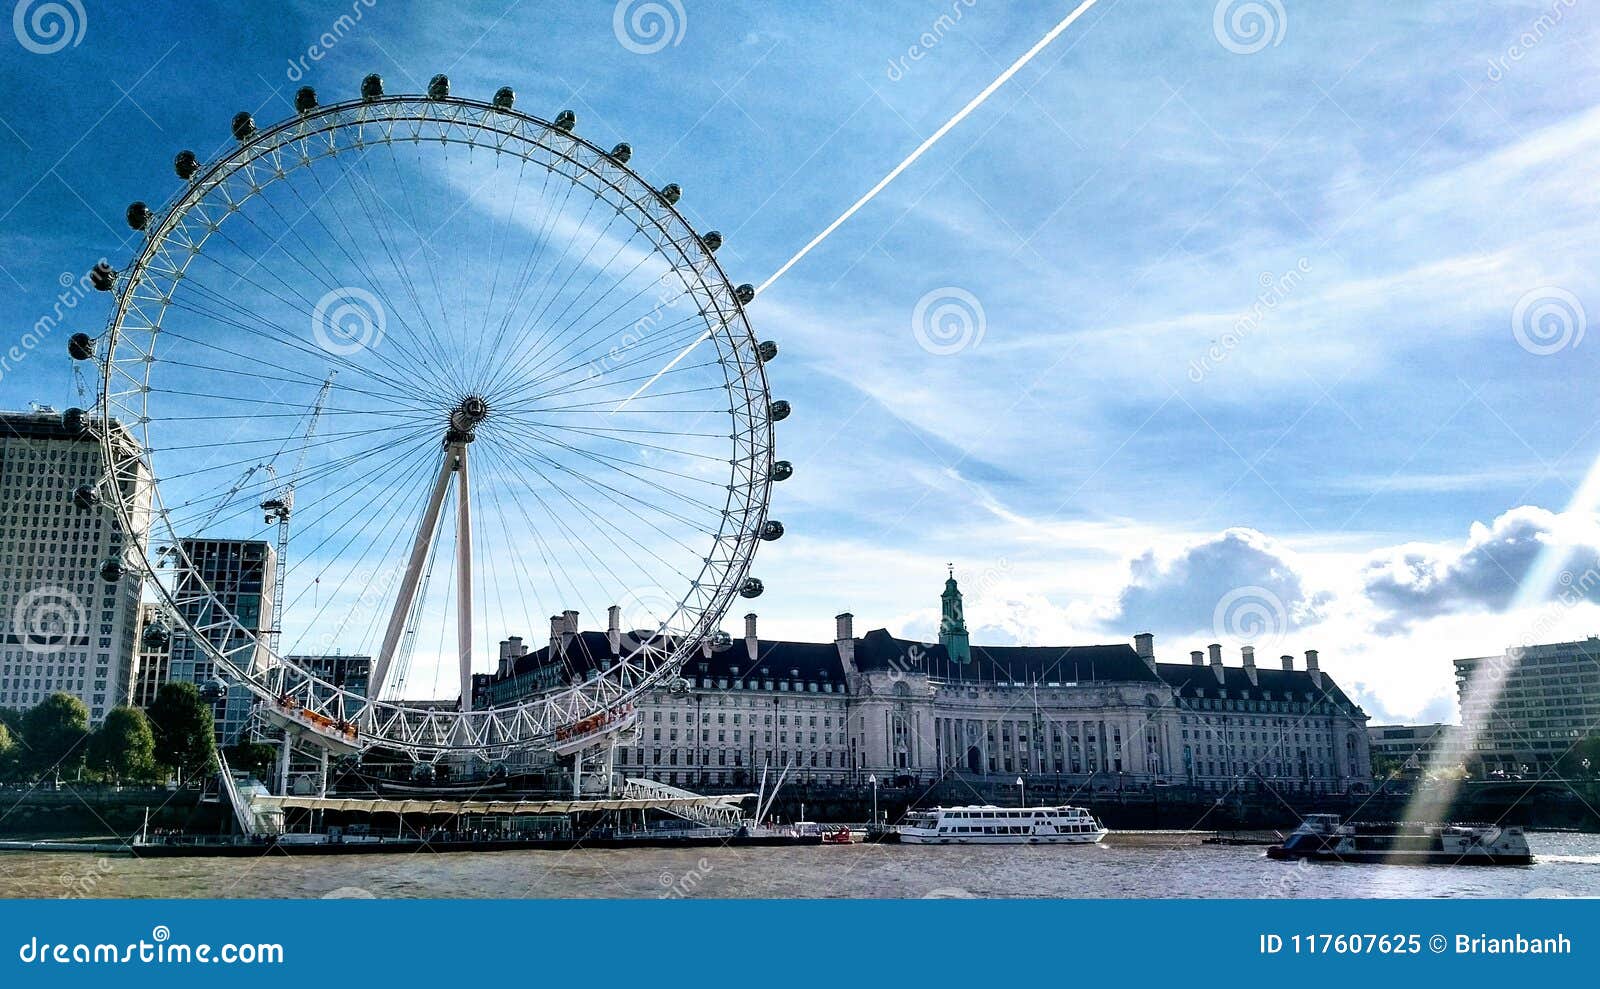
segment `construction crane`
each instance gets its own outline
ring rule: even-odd
[[[305,464],[309,447],[337,372],[332,370],[323,383],[308,417],[295,467],[280,488],[277,471],[271,462],[265,465],[275,493],[260,503],[266,524],[277,524],[276,562],[271,622],[269,633],[269,655],[276,655],[282,630],[287,551],[291,518],[294,507],[295,488]]]

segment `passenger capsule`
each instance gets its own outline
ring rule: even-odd
[[[513,88],[506,86],[497,90],[493,97],[492,103],[495,108],[503,110],[509,110],[513,108],[515,100],[515,94]]]
[[[447,99],[450,93],[448,76],[442,74],[436,74],[429,82],[427,93],[429,98],[435,100]]]
[[[303,86],[297,90],[294,100],[295,110],[302,115],[307,114],[316,108],[318,104],[315,89],[310,86]]]
[[[80,332],[72,335],[68,341],[68,351],[71,358],[79,361],[92,359],[95,353],[94,339],[85,333]]]
[[[701,237],[702,243],[709,252],[714,253],[722,246],[723,238],[719,231],[709,231]]]
[[[373,73],[365,76],[361,83],[360,94],[362,99],[369,102],[381,98],[384,94],[383,80],[379,74]]]
[[[143,230],[147,227],[152,214],[145,203],[141,201],[136,201],[128,206],[125,215],[126,221],[133,230]]]
[[[620,142],[611,151],[609,156],[620,164],[625,164],[631,159],[632,151],[631,146],[625,142]]]
[[[222,700],[227,694],[227,685],[219,678],[213,678],[205,683],[200,689],[200,697],[204,702],[213,704]]]
[[[174,157],[174,169],[179,178],[185,181],[191,180],[200,168],[196,155],[191,150],[182,150]]]
[[[789,479],[793,474],[793,470],[792,463],[786,460],[779,460],[774,463],[769,471],[769,480],[776,482],[780,482]]]
[[[757,346],[757,355],[760,361],[764,364],[771,361],[778,355],[779,351],[778,345],[773,341],[761,341]]]
[[[91,485],[80,485],[73,491],[73,498],[75,506],[80,509],[91,509],[99,505],[100,497],[97,489]]]
[[[668,689],[671,696],[680,698],[685,696],[689,693],[690,687],[689,681],[682,677],[674,677],[669,684]]]
[[[735,290],[734,295],[738,302],[742,305],[748,305],[755,297],[755,290],[753,285],[746,283],[738,286]]]
[[[62,415],[62,426],[69,434],[80,435],[86,431],[87,418],[85,412],[82,408],[70,407]]]
[[[112,268],[107,261],[102,260],[96,264],[90,273],[90,280],[93,287],[99,291],[110,291],[114,288],[117,276],[117,272]]]
[[[751,577],[745,579],[740,587],[739,592],[742,597],[753,599],[760,596],[764,590],[764,585],[759,579]]]
[[[171,644],[171,633],[166,627],[160,624],[152,624],[145,627],[141,636],[144,647],[151,649],[162,649]]]
[[[669,205],[675,205],[681,197],[682,191],[680,186],[675,183],[671,183],[661,189],[659,193],[661,199]]]
[[[710,636],[709,641],[714,650],[724,650],[731,647],[732,643],[732,637],[724,630],[718,630]]]
[[[760,533],[760,538],[765,541],[774,541],[782,537],[785,531],[783,524],[781,522],[768,520],[770,521],[765,522]]]
[[[571,110],[562,110],[557,115],[554,122],[554,127],[564,132],[570,133],[574,128],[576,123],[576,114]]]
[[[124,568],[119,560],[107,560],[99,567],[99,575],[101,579],[109,583],[116,583],[124,576]]]
[[[769,408],[769,416],[773,422],[783,421],[791,414],[792,408],[789,402],[782,400],[778,400],[770,403]]]
[[[231,125],[232,132],[235,139],[242,142],[247,141],[256,133],[256,127],[252,115],[247,111],[241,111],[233,117]]]

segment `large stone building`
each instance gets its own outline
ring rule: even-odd
[[[1371,754],[1375,764],[1381,761],[1386,764],[1386,771],[1415,775],[1427,770],[1441,758],[1448,762],[1455,758],[1455,726],[1439,723],[1415,725],[1374,725],[1367,728]]]
[[[743,638],[706,646],[686,664],[677,683],[651,692],[640,704],[638,732],[618,743],[617,771],[681,785],[711,787],[749,784],[762,769],[790,766],[804,779],[860,783],[870,776],[929,780],[953,774],[1008,777],[1045,775],[1092,786],[1123,787],[1183,784],[1222,793],[1240,786],[1340,792],[1366,783],[1370,775],[1365,713],[1320,669],[1316,651],[1307,651],[1304,669],[1285,656],[1277,669],[1258,667],[1248,647],[1239,666],[1225,666],[1219,644],[1181,664],[1158,663],[1152,635],[1140,634],[1133,644],[1045,647],[971,645],[963,619],[960,592],[953,575],[945,585],[939,643],[923,643],[896,637],[881,628],[857,637],[851,614],[837,615],[834,642],[812,643],[762,639],[755,615],[746,615]],[[497,673],[476,678],[477,704],[504,704],[588,674],[620,653],[635,634],[619,628],[615,607],[607,631],[582,632],[576,611],[552,618],[550,641],[533,651],[516,638],[503,643]]]
[[[87,706],[92,724],[100,722],[111,708],[128,702],[141,583],[132,576],[118,577],[115,569],[102,573],[108,562],[130,574],[134,549],[102,499],[104,471],[100,441],[88,431],[77,409],[65,415],[46,411],[0,414],[0,626],[5,630],[0,650],[0,707],[29,708],[58,691],[75,695]],[[148,497],[146,477],[123,478],[130,496]],[[115,434],[131,446],[132,442],[118,427]]]
[[[1584,737],[1594,733],[1600,722],[1600,638],[1508,649],[1503,655],[1454,660],[1462,724],[1458,739],[1461,760],[1475,776],[1499,771],[1510,773],[1547,772]]]

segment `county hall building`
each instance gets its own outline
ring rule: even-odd
[[[1043,776],[1096,787],[1190,786],[1218,792],[1257,787],[1335,793],[1365,786],[1371,773],[1365,712],[1321,669],[1315,649],[1300,664],[1284,655],[1275,666],[1258,665],[1250,647],[1230,666],[1216,643],[1182,663],[1158,662],[1153,635],[1136,634],[1133,644],[1070,646],[982,646],[969,643],[959,586],[952,574],[942,594],[939,642],[922,644],[878,629],[856,636],[852,614],[837,615],[834,642],[799,642],[761,638],[756,614],[745,616],[744,636],[706,645],[673,682],[641,698],[637,730],[624,734],[615,753],[616,772],[682,786],[712,789],[752,784],[764,769],[818,782],[859,783],[867,779]],[[585,675],[616,657],[632,634],[619,628],[619,609],[612,608],[608,630],[583,631],[576,611],[553,617],[549,642],[534,651],[515,638],[502,643],[498,670],[475,678],[478,704],[505,704]]]

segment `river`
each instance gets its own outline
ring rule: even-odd
[[[1513,897],[1600,896],[1600,835],[1536,833],[1529,836],[1538,862],[1522,868],[1327,865],[1272,862],[1261,847],[1204,845],[1193,835],[1113,834],[1100,846],[942,846],[864,845],[816,847],[598,850],[237,859],[140,860],[89,854],[7,853],[0,855],[0,897],[145,897],[362,898],[775,897],[917,898],[922,897]]]

